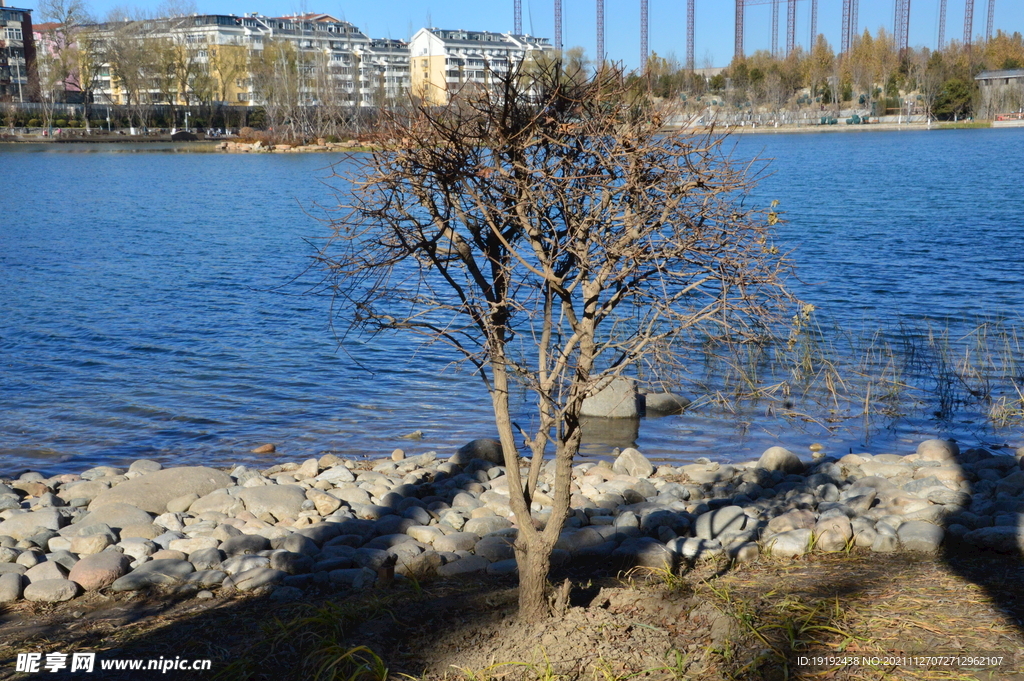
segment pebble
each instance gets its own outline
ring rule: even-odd
[[[54,583],[51,594],[33,590],[33,598],[64,598],[69,589],[122,591],[184,585],[214,594],[218,588],[270,590],[277,600],[299,599],[306,588],[369,588],[382,569],[417,578],[471,574],[510,575],[517,571],[513,545],[516,534],[500,442],[480,438],[445,460],[432,451],[411,456],[401,449],[367,467],[332,455],[260,469],[240,465],[229,473],[201,467],[164,468],[140,459],[126,470],[103,466],[75,475],[47,478],[33,474],[0,484],[0,603],[27,597],[25,586]],[[571,509],[552,556],[552,564],[588,565],[603,561],[662,569],[721,555],[739,563],[757,560],[761,554],[792,559],[813,551],[937,552],[947,540],[1002,552],[1024,551],[1024,532],[1018,529],[1024,485],[1021,457],[972,449],[962,455],[956,443],[929,439],[908,456],[857,453],[805,462],[783,446],[770,448],[756,462],[721,464],[705,460],[680,466],[655,466],[636,448],[626,448],[612,461],[574,466]],[[541,527],[551,515],[553,466],[545,464],[534,500],[534,523]],[[22,509],[18,491],[30,485],[35,493],[32,510]]]

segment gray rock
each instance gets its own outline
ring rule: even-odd
[[[249,554],[256,554],[271,548],[271,542],[265,537],[258,535],[254,535],[242,534],[242,535],[231,537],[220,544],[219,549],[229,556]]]
[[[273,553],[270,557],[269,567],[286,573],[290,575],[305,574],[313,571],[314,561],[312,557],[308,555],[286,551],[280,551]]]
[[[809,550],[812,538],[812,529],[797,529],[778,534],[768,539],[765,544],[767,550],[772,556],[787,557],[795,557],[803,555]]]
[[[993,550],[1002,553],[1014,554],[1020,552],[1024,552],[1024,528],[1013,526],[996,526],[979,528],[966,533],[963,537],[964,541],[982,548]]]
[[[56,562],[44,561],[30,568],[24,573],[24,577],[31,583],[39,581],[66,579],[68,576],[68,569]]]
[[[814,527],[815,543],[816,548],[826,552],[837,552],[846,549],[854,534],[851,522],[846,515],[839,515],[819,520]]]
[[[305,489],[298,485],[285,484],[287,485],[270,485],[243,489],[238,495],[245,505],[245,509],[258,517],[262,514],[269,513],[278,519],[287,518],[296,518],[302,509],[302,505],[306,500]]]
[[[289,573],[267,567],[258,567],[237,574],[230,577],[223,582],[226,587],[231,586],[240,591],[249,591],[265,587],[273,586],[281,583]]]
[[[129,467],[129,472],[135,473],[146,474],[155,472],[160,470],[164,467],[160,463],[152,460],[141,459],[133,462]]]
[[[473,459],[478,459],[499,465],[504,465],[504,459],[503,450],[500,441],[488,438],[481,438],[472,441],[460,447],[455,458],[455,463],[467,463]]]
[[[78,585],[66,579],[49,579],[30,583],[24,589],[24,598],[30,601],[48,603],[64,602],[73,599],[78,593]]]
[[[695,524],[695,533],[698,538],[705,539],[713,539],[726,532],[736,532],[744,530],[748,520],[743,508],[738,506],[727,506],[717,510],[704,513],[697,517]]]
[[[17,540],[27,539],[42,529],[58,530],[67,524],[67,518],[56,508],[49,507],[30,512],[17,514],[0,523],[0,536],[10,536]]]
[[[916,552],[934,553],[938,550],[942,543],[945,533],[942,527],[922,521],[910,521],[902,524],[897,531],[898,539],[906,550]]]
[[[598,390],[583,401],[580,412],[580,416],[589,417],[616,418],[637,418],[640,414],[639,396],[634,382],[630,379],[623,377],[616,377],[603,379],[598,385]]]
[[[453,562],[441,566],[436,570],[439,577],[450,577],[481,573],[486,571],[490,563],[485,557],[476,555],[470,555]]]
[[[7,574],[13,574],[24,575],[29,568],[24,565],[13,563],[0,563],[0,575]]]
[[[237,555],[226,559],[220,564],[220,569],[226,572],[230,575],[238,574],[259,567],[268,567],[271,559],[265,556],[247,555]]]
[[[612,558],[632,566],[636,566],[671,570],[674,563],[674,554],[665,545],[650,537],[638,537],[625,540],[612,554]]]
[[[111,503],[126,503],[150,513],[161,514],[167,511],[167,502],[182,496],[193,493],[201,497],[216,489],[230,487],[233,483],[231,477],[225,472],[206,467],[177,467],[153,472],[119,484],[97,496],[89,505],[90,512]]]
[[[361,590],[372,586],[376,582],[377,576],[376,571],[366,568],[354,568],[352,569],[344,569],[334,570],[329,573],[329,579],[331,583],[339,586],[352,588],[357,590]]]
[[[81,558],[71,569],[68,579],[78,584],[86,591],[93,591],[107,587],[128,572],[130,561],[128,557],[115,551],[106,551]]]
[[[508,519],[497,516],[486,516],[484,517],[472,518],[466,521],[463,527],[464,532],[478,535],[482,537],[486,535],[512,527],[512,523]]]
[[[23,589],[24,580],[21,575],[14,573],[5,573],[0,575],[0,604],[12,602],[21,598]]]
[[[196,587],[210,587],[219,585],[223,583],[227,577],[227,574],[220,570],[209,569],[193,572],[187,576],[184,583]]]
[[[189,561],[170,559],[152,560],[141,565],[132,572],[116,580],[110,587],[112,591],[117,592],[138,590],[151,586],[172,586],[180,584],[194,571],[194,567]]]
[[[898,548],[898,540],[897,536],[879,532],[876,527],[876,535],[870,549],[874,552],[883,553],[894,553]]]
[[[467,533],[452,533],[436,539],[433,544],[434,550],[438,552],[452,552],[460,550],[471,550],[480,539],[478,535]]]
[[[16,549],[5,547],[0,547],[0,563],[12,563],[16,562],[20,554],[20,551]]]
[[[347,468],[343,465],[338,465],[330,468],[316,476],[315,481],[324,481],[336,485],[342,483],[353,482],[355,478],[354,474]]]
[[[189,562],[192,563],[197,571],[202,571],[218,569],[225,558],[225,554],[218,548],[209,548],[196,551],[188,555]]]
[[[487,575],[500,576],[518,574],[518,566],[516,560],[513,558],[504,560],[493,562],[488,565],[486,571]]]
[[[514,537],[495,535],[482,537],[476,544],[473,550],[475,554],[482,556],[492,563],[506,560],[513,559],[515,555],[513,545]]]
[[[293,533],[275,543],[272,543],[273,548],[283,549],[287,551],[312,556],[319,554],[320,550],[315,541],[307,536],[297,533]]]
[[[192,502],[188,509],[193,515],[197,515],[208,512],[214,512],[223,513],[229,516],[234,516],[245,510],[243,502],[237,497],[230,494],[225,490],[221,489],[217,489],[203,496]]]
[[[654,467],[648,459],[640,452],[633,448],[627,448],[622,451],[613,464],[613,472],[640,478],[646,478],[651,476],[654,472]]]
[[[669,415],[681,413],[690,406],[691,402],[689,399],[680,395],[668,392],[658,392],[656,393],[649,393],[643,396],[644,406],[645,410],[648,415]]]
[[[797,455],[783,447],[775,446],[766,450],[762,455],[758,461],[757,466],[764,469],[772,471],[778,470],[787,473],[802,473],[804,470],[804,465]]]

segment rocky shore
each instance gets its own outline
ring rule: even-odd
[[[164,468],[154,461],[137,460],[127,470],[106,466],[50,477],[31,472],[0,484],[0,601],[63,602],[89,591],[126,592],[157,588],[208,598],[224,592],[261,590],[280,601],[302,598],[304,590],[364,589],[396,579],[515,573],[512,543],[517,532],[508,502],[508,483],[497,442],[477,439],[443,460],[433,452],[408,457],[399,449],[382,462],[350,462],[331,455],[259,470],[241,465],[228,472],[206,467]],[[937,552],[944,543],[957,542],[1010,554],[1024,549],[1024,447],[1009,455],[975,447],[962,452],[955,443],[928,439],[911,454],[854,454],[807,463],[782,447],[771,447],[759,460],[740,464],[699,463],[656,467],[634,448],[623,451],[614,462],[582,463],[574,467],[571,510],[552,562],[584,566],[613,561],[618,565],[669,568],[723,555],[741,563],[771,556],[789,559],[812,551]],[[546,466],[533,509],[535,523],[543,524],[550,515],[551,466]]]
[[[312,143],[306,144],[266,144],[258,140],[254,142],[232,141],[221,142],[216,145],[216,149],[233,153],[295,153],[333,151],[367,151],[373,148],[372,145],[354,140],[343,142],[327,142],[321,138]]]

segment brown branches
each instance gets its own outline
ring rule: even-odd
[[[545,569],[568,506],[571,462],[579,446],[581,403],[605,381],[653,359],[671,364],[685,350],[687,333],[711,326],[737,339],[762,335],[789,300],[783,283],[788,267],[771,242],[771,220],[742,206],[742,197],[751,184],[749,168],[737,168],[721,153],[720,141],[709,134],[693,137],[659,127],[665,112],[630,91],[624,74],[605,68],[597,79],[567,78],[556,63],[496,79],[496,86],[438,109],[424,105],[392,115],[381,138],[388,141],[350,176],[352,202],[321,257],[346,299],[361,301],[354,324],[372,330],[411,330],[448,344],[478,367],[491,392],[519,531],[520,572],[529,567]],[[511,382],[518,382],[537,395],[537,427],[522,434],[533,459],[525,485],[521,477],[508,397]],[[555,446],[554,506],[544,531],[535,529],[529,508],[548,444]],[[526,587],[540,582],[524,578],[523,611],[535,617],[545,601]]]

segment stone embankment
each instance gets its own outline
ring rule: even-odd
[[[261,470],[241,465],[228,472],[205,467],[162,468],[158,462],[138,460],[126,470],[107,466],[51,477],[29,472],[0,486],[0,601],[61,602],[88,591],[128,592],[161,586],[207,598],[219,592],[265,590],[276,599],[299,599],[305,589],[363,589],[397,575],[417,578],[516,572],[512,545],[516,532],[508,500],[508,484],[498,442],[477,439],[444,461],[431,452],[408,458],[398,449],[390,459],[374,463],[345,461],[331,455]],[[785,559],[816,551],[936,552],[944,542],[955,541],[1004,552],[1024,550],[1024,529],[1019,521],[1024,510],[1024,447],[1011,456],[974,448],[961,453],[955,443],[929,439],[908,456],[857,454],[807,464],[781,446],[768,449],[758,461],[739,464],[700,463],[655,467],[636,449],[627,449],[612,463],[582,463],[573,467],[572,508],[553,556],[553,563],[638,565],[666,569],[722,554],[740,563],[771,555]],[[535,524],[550,518],[552,470],[547,465],[533,507]]]
[[[228,141],[222,142],[217,145],[217,149],[224,151],[236,153],[293,153],[335,151],[364,151],[369,149],[373,146],[354,140],[339,143],[329,142],[319,138],[315,143],[299,145],[287,144],[266,144],[261,141],[250,142]]]

